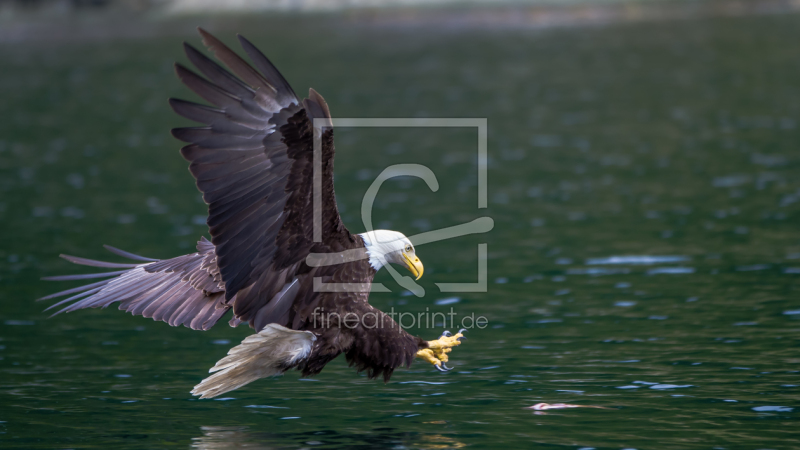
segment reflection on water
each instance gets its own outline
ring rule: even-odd
[[[201,428],[202,436],[193,438],[191,447],[204,450],[246,449],[261,450],[269,450],[279,448],[269,443],[275,438],[267,433],[255,433],[248,431],[248,427],[225,427],[205,426]]]
[[[425,298],[404,295],[386,273],[377,278],[396,292],[372,294],[375,307],[419,314],[427,310],[488,317],[489,323],[450,355],[454,370],[444,375],[421,364],[396,372],[390,383],[370,382],[336,359],[312,382],[291,372],[282,378],[256,381],[221,401],[199,401],[188,392],[246,331],[223,325],[204,334],[109,310],[86,310],[50,319],[34,299],[55,291],[38,277],[80,271],[57,257],[58,253],[104,258],[103,243],[159,258],[188,253],[204,230],[204,207],[167,129],[183,125],[166,106],[166,97],[188,95],[174,79],[172,61],[180,56],[180,37],[76,44],[21,45],[0,47],[0,108],[9,108],[0,123],[0,311],[0,445],[12,448],[306,448],[681,448],[796,448],[800,365],[796,337],[800,322],[800,188],[798,60],[793,42],[800,42],[798,17],[761,16],[542,32],[376,33],[365,29],[331,33],[332,24],[299,29],[275,21],[239,28],[280,66],[299,92],[315,86],[338,117],[488,117],[489,129],[489,209],[478,212],[474,132],[457,129],[337,129],[336,191],[346,225],[359,232],[361,199],[373,176],[394,163],[423,163],[436,173],[441,189],[434,193],[414,178],[387,182],[373,209],[375,224],[409,233],[459,224],[487,214],[496,222],[492,233],[427,244],[417,250],[426,263]],[[434,284],[475,282],[477,243],[488,242],[488,293],[441,293]],[[533,415],[523,408],[537,403],[591,405],[615,409],[574,408]],[[442,329],[415,329],[424,338],[438,338]]]
[[[462,448],[467,445],[453,437],[439,434],[416,435],[389,428],[380,428],[368,433],[349,434],[336,431],[295,433],[267,432],[256,431],[246,426],[233,427],[201,426],[202,436],[192,438],[191,447],[203,450],[248,449],[257,450],[267,450],[291,447],[311,448],[315,447],[328,448],[332,445],[342,444],[351,449],[399,448],[454,449]]]

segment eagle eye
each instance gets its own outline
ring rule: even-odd
[[[412,251],[412,247],[409,245],[408,244],[405,248],[405,251],[406,253],[410,253]]]

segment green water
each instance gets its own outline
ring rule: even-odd
[[[272,21],[228,25],[218,34],[231,43],[234,29],[243,31],[274,60],[299,93],[312,86],[323,94],[336,117],[488,117],[489,130],[489,209],[477,210],[476,132],[464,129],[337,129],[336,187],[342,214],[351,231],[363,231],[358,212],[363,194],[377,173],[391,163],[424,163],[436,173],[441,187],[435,194],[416,178],[387,182],[373,211],[375,224],[413,234],[490,215],[496,223],[491,233],[428,244],[417,251],[425,265],[425,298],[406,297],[386,273],[378,278],[396,292],[371,296],[376,307],[418,313],[426,310],[486,316],[490,326],[470,331],[469,340],[450,355],[454,370],[444,375],[421,363],[396,372],[390,383],[366,380],[337,358],[312,382],[291,373],[280,379],[258,381],[217,401],[196,401],[188,392],[215,362],[251,331],[221,324],[205,334],[109,310],[82,311],[49,319],[35,299],[72,284],[39,282],[38,277],[82,271],[57,258],[60,253],[107,259],[102,243],[160,259],[190,252],[203,229],[204,208],[168,129],[183,124],[166,106],[168,96],[192,97],[172,76],[171,62],[182,57],[180,40],[199,41],[194,35],[87,43],[46,42],[0,46],[0,448],[495,448],[712,449],[797,448],[800,407],[800,229],[800,16],[766,16],[533,32],[464,30],[445,32],[316,26]],[[488,292],[462,294],[448,306],[434,283],[475,281],[478,243],[488,242]],[[613,408],[560,410],[537,415],[522,408],[541,402],[564,402]],[[608,264],[610,256],[680,256],[655,264]],[[415,333],[434,339],[442,329],[416,329]],[[291,30],[299,36],[290,41],[279,37]]]

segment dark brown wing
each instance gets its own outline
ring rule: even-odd
[[[48,310],[60,306],[67,305],[53,315],[88,308],[104,308],[116,302],[120,302],[119,309],[138,315],[166,322],[173,326],[183,325],[193,329],[210,329],[231,306],[225,304],[224,292],[212,245],[203,238],[198,244],[196,253],[165,260],[157,260],[143,257],[108,246],[105,247],[113,253],[140,262],[134,263],[111,263],[64,255],[65,259],[76,264],[97,267],[126,269],[119,271],[101,273],[48,277],[44,280],[59,281],[107,278],[104,280],[53,294],[39,300],[45,300],[75,294],[47,308]]]
[[[227,71],[186,43],[185,47],[188,58],[209,80],[203,78],[180,65],[176,65],[177,75],[186,86],[211,103],[213,107],[172,99],[171,104],[178,114],[207,125],[203,127],[173,129],[173,136],[191,144],[181,150],[184,157],[191,162],[190,169],[209,208],[208,223],[227,300],[232,304],[236,321],[248,322],[258,330],[273,317],[270,303],[283,289],[287,289],[299,273],[308,269],[303,262],[313,247],[317,251],[339,251],[356,246],[356,241],[340,221],[333,190],[333,129],[314,129],[313,118],[330,119],[326,102],[314,90],[301,104],[285,80],[264,55],[245,39],[238,37],[258,71],[215,38],[201,29],[202,40],[233,73]],[[321,133],[322,199],[321,216],[322,242],[313,242],[313,141],[315,132]]]

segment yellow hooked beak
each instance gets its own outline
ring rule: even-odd
[[[405,261],[409,270],[416,278],[418,281],[422,276],[424,271],[424,267],[419,258],[415,256],[413,260],[411,258],[405,251],[402,254]]]

